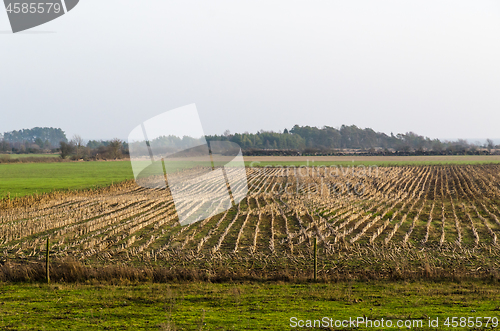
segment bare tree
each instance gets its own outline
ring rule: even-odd
[[[122,157],[122,146],[123,142],[119,139],[118,138],[114,138],[109,144],[108,146],[109,150],[109,154],[111,158],[118,159]]]
[[[82,154],[82,149],[84,146],[84,142],[81,136],[77,135],[74,135],[71,141],[71,142],[74,146],[76,151],[76,158],[79,159],[81,158]]]
[[[487,139],[486,142],[488,151],[491,153],[491,151],[494,147],[494,143],[491,139]]]

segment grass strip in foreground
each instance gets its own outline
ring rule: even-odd
[[[79,330],[129,330],[286,330],[295,329],[308,330],[312,328],[292,328],[290,320],[293,316],[300,320],[313,320],[325,317],[340,320],[365,316],[372,320],[391,320],[395,323],[400,320],[422,321],[423,328],[415,328],[421,330],[436,330],[428,327],[429,318],[434,319],[439,318],[440,330],[448,329],[443,323],[447,317],[491,317],[500,315],[499,307],[500,291],[497,283],[485,282],[390,282],[378,281],[374,282],[343,282],[327,284],[240,283],[178,283],[170,284],[132,283],[116,285],[90,284],[23,284],[3,283],[0,292],[1,328],[7,330],[39,329],[54,330],[74,329]],[[322,330],[353,329],[329,327]],[[472,328],[458,327],[453,330],[467,330]],[[360,324],[359,330],[367,329]]]

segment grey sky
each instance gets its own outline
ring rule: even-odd
[[[0,132],[37,126],[61,127],[70,136],[77,133],[86,138],[126,138],[131,130],[142,122],[165,111],[196,102],[206,134],[222,133],[226,129],[236,132],[264,130],[281,130],[297,124],[314,126],[352,124],[388,133],[412,131],[437,138],[500,138],[497,127],[500,119],[500,5],[494,1],[351,1],[250,1],[82,0],[76,8],[61,18],[23,33],[12,35],[5,10],[0,9]]]

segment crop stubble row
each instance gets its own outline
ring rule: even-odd
[[[373,172],[333,171],[329,168],[302,168],[300,173],[280,168],[248,168],[249,194],[241,203],[225,212],[184,227],[179,225],[173,200],[168,191],[144,189],[131,182],[118,185],[104,192],[63,194],[36,202],[9,206],[5,201],[0,212],[0,250],[7,257],[42,259],[46,237],[51,237],[53,255],[60,257],[70,256],[80,259],[93,258],[103,260],[125,259],[158,260],[180,252],[195,256],[212,256],[229,252],[236,255],[268,254],[293,256],[310,252],[314,236],[326,254],[333,253],[338,245],[386,245],[437,246],[451,243],[458,246],[496,245],[500,227],[500,165],[475,165],[471,166],[412,166],[380,168]],[[187,204],[178,208],[186,208],[195,213],[203,204]],[[200,192],[202,183],[192,190]]]

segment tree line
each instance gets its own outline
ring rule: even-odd
[[[490,138],[483,144],[474,144],[462,139],[454,141],[443,141],[419,135],[413,132],[394,135],[377,132],[370,128],[361,129],[354,125],[349,126],[343,125],[339,128],[325,126],[321,128],[295,125],[291,130],[286,129],[282,132],[262,131],[255,133],[231,134],[228,130],[222,135],[207,136],[207,140],[228,140],[239,144],[247,155],[270,154],[294,155],[311,153],[318,154],[329,154],[348,153],[356,151],[371,154],[477,154],[494,152],[497,147]]]
[[[282,132],[262,131],[255,133],[239,133],[231,134],[228,130],[222,135],[206,135],[206,141],[230,141],[238,144],[246,155],[284,155],[356,153],[379,154],[477,154],[497,153],[500,146],[496,146],[490,138],[483,144],[473,144],[461,139],[454,141],[443,141],[419,135],[413,132],[386,135],[369,128],[362,129],[354,125],[349,126],[343,125],[338,128],[327,126],[321,128],[295,125],[291,130],[286,129]],[[69,141],[64,131],[58,128],[37,128],[7,132],[0,136],[0,152],[7,153],[59,153],[63,159],[67,158],[78,159],[116,159],[128,156],[129,152],[127,143],[119,139],[107,140],[91,140],[86,142],[77,134]],[[200,138],[165,136],[153,141],[154,145],[171,147],[176,150],[193,145],[193,141]]]
[[[65,142],[61,141],[58,149],[61,159],[69,158],[75,160],[87,160],[110,159],[120,159],[129,155],[128,144],[117,138],[110,140],[91,140],[86,143],[84,141],[79,135],[75,135],[69,142]]]
[[[59,128],[37,127],[36,128],[7,132],[0,134],[0,153],[29,154],[59,153],[62,159],[86,160],[93,159],[119,159],[128,155],[128,145],[119,139],[105,140],[92,140],[85,142],[78,134],[69,140],[63,130]]]

